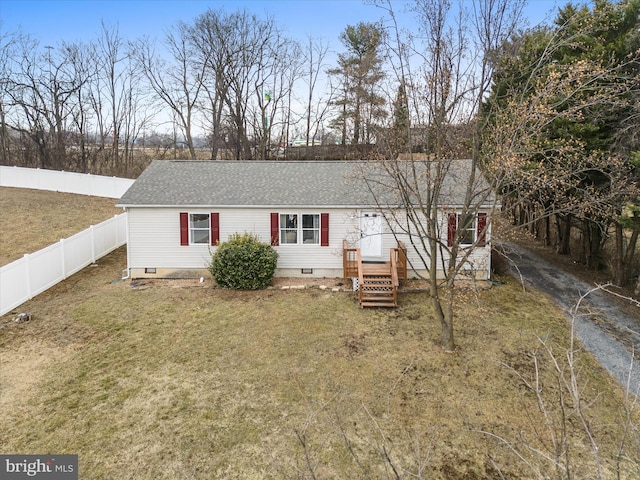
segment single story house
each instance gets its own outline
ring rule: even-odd
[[[224,242],[231,234],[250,232],[274,246],[279,255],[276,276],[348,277],[346,270],[346,249],[358,249],[362,263],[383,263],[389,259],[389,252],[401,242],[408,246],[406,253],[408,279],[426,272],[418,254],[411,246],[418,243],[405,231],[395,229],[372,195],[369,187],[358,171],[374,162],[322,161],[167,161],[153,161],[117,203],[128,212],[127,241],[128,272],[131,277],[182,278],[208,276],[207,266],[218,242]],[[490,226],[487,220],[494,206],[492,194],[486,201],[486,209],[464,227],[470,243],[482,236],[482,240],[468,259],[476,279],[488,279],[490,274]],[[466,161],[453,160],[459,163],[458,173],[450,182],[446,211],[442,212],[442,236],[454,236],[459,216],[455,213],[463,202],[466,189],[464,178]]]

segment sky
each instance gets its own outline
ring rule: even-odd
[[[385,16],[385,12],[365,0],[0,0],[0,41],[3,34],[20,31],[39,41],[41,47],[57,46],[64,41],[68,43],[93,41],[99,38],[103,21],[109,30],[117,26],[121,38],[132,40],[147,37],[161,41],[168,30],[180,21],[190,24],[198,16],[210,8],[216,10],[222,8],[229,12],[244,9],[263,18],[268,14],[274,18],[287,37],[303,42],[307,40],[309,36],[330,47],[324,65],[335,65],[337,53],[345,50],[338,37],[347,25],[355,25],[359,22],[374,22]],[[530,27],[549,20],[555,16],[558,6],[566,4],[569,0],[530,0],[525,14]],[[400,28],[416,30],[414,17],[405,11],[406,0],[391,0]],[[451,0],[455,3],[461,1],[469,6],[472,0]]]
[[[118,26],[121,36],[132,39],[147,36],[160,39],[167,29],[181,20],[188,23],[209,8],[216,9],[223,7],[228,11],[245,8],[256,15],[271,14],[289,37],[303,41],[309,36],[322,39],[330,44],[334,50],[341,50],[339,35],[348,24],[354,25],[361,21],[375,21],[382,18],[384,11],[361,0],[131,0],[0,0],[0,32],[14,32],[20,29],[38,39],[42,45],[55,45],[62,41],[70,42],[91,40],[98,37],[102,20],[109,26]],[[569,0],[529,0],[526,15],[531,26],[550,18],[549,13],[556,11],[559,5],[564,5]],[[401,11],[404,2],[392,0],[402,26],[411,28],[412,16]]]

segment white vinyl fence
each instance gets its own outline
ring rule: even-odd
[[[126,213],[122,213],[108,220],[98,224],[31,254],[27,254],[22,258],[7,265],[0,267],[0,315],[3,315],[64,279],[93,263],[98,259],[126,243]]]
[[[111,198],[120,198],[132,184],[134,180],[130,179],[69,172],[27,168],[12,166],[0,166],[0,186],[46,190]]]
[[[126,243],[127,214],[123,213],[33,253],[27,254],[22,258],[0,268],[0,315],[4,315],[18,306]],[[128,179],[34,169],[0,166],[0,186],[49,190],[114,198],[120,198],[133,181]]]

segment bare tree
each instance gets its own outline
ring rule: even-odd
[[[220,145],[224,143],[237,159],[268,158],[273,130],[276,125],[282,125],[285,131],[290,117],[290,104],[294,84],[300,76],[299,46],[284,36],[272,18],[262,19],[245,11],[227,13],[223,10],[209,10],[197,18],[191,32],[191,40],[198,53],[196,60],[205,66],[205,79],[203,83],[207,98],[208,126],[212,139],[212,158],[216,157]]]
[[[103,21],[101,34],[97,42],[98,66],[100,73],[100,84],[95,94],[103,99],[106,104],[104,112],[100,111],[100,115],[106,115],[107,137],[111,137],[111,160],[113,168],[118,169],[120,165],[120,154],[119,141],[121,132],[123,111],[126,98],[124,72],[123,64],[129,59],[124,39],[120,35],[118,27],[109,27]]]
[[[191,159],[196,159],[196,155],[193,138],[194,117],[199,103],[205,74],[206,62],[193,62],[195,54],[190,38],[190,28],[184,23],[180,22],[164,36],[164,52],[171,61],[167,61],[154,50],[153,43],[147,38],[138,42],[136,46],[136,57],[150,85],[158,98],[174,114],[187,145]]]
[[[103,21],[101,33],[95,45],[97,75],[92,86],[91,101],[97,120],[98,135],[103,148],[110,142],[109,153],[110,157],[104,157],[104,162],[110,164],[106,168],[125,174],[131,167],[134,151],[134,144],[139,133],[153,112],[148,111],[149,98],[141,89],[143,74],[135,65],[132,46],[120,34],[117,26],[108,26]]]
[[[406,95],[412,98],[402,102],[415,105],[412,122],[404,122],[404,128],[409,129],[411,124],[423,124],[428,130],[427,155],[418,156],[409,151],[399,157],[391,150],[379,150],[380,161],[370,164],[365,163],[361,173],[395,234],[408,239],[418,254],[416,269],[426,270],[430,287],[430,299],[442,330],[441,343],[446,350],[454,350],[454,314],[456,281],[462,278],[473,280],[477,269],[474,252],[480,248],[490,248],[490,220],[498,204],[498,196],[480,170],[479,153],[475,151],[469,160],[452,160],[453,142],[451,134],[456,124],[472,124],[489,84],[490,70],[482,67],[491,49],[512,33],[520,18],[520,5],[512,2],[481,2],[484,6],[476,11],[476,25],[484,25],[484,31],[474,31],[472,37],[465,27],[465,11],[459,10],[455,16],[450,1],[420,0],[414,3],[414,11],[421,24],[420,36],[424,39],[423,49],[415,41],[408,45],[396,45],[394,51],[403,53],[411,50],[423,61],[418,75],[410,76],[402,55],[396,63],[401,67],[397,73],[399,83],[406,86]],[[501,21],[484,22],[484,17],[501,16]],[[395,133],[410,140],[413,131]],[[384,9],[393,10],[388,3]]]
[[[70,100],[73,104],[71,111],[70,121],[68,126],[70,137],[71,150],[68,154],[69,160],[73,165],[68,167],[78,171],[86,172],[90,171],[89,161],[90,157],[89,132],[92,116],[87,100],[87,95],[94,72],[89,45],[81,43],[63,44],[67,52],[69,61],[77,78],[82,79]]]
[[[77,50],[75,45],[62,44],[57,47],[47,46],[41,48],[38,43],[27,36],[18,35],[15,39],[15,54],[11,62],[11,71],[3,83],[3,128],[8,137],[7,123],[11,125],[11,130],[20,133],[24,139],[29,139],[28,143],[21,145],[25,152],[35,149],[37,158],[37,165],[43,168],[69,168],[68,150],[73,141],[70,137],[73,116],[78,107],[75,98],[87,81],[88,76],[86,71],[79,67],[75,59]],[[6,106],[12,112],[7,116]]]
[[[307,86],[305,126],[305,137],[307,147],[316,139],[319,129],[328,113],[332,98],[331,97],[332,90],[329,88],[329,97],[326,99],[316,97],[318,83],[320,76],[326,69],[326,59],[328,54],[329,48],[328,44],[323,43],[322,39],[315,40],[309,36],[305,51],[305,61],[307,69],[303,79]]]
[[[228,27],[226,26],[223,13],[209,10],[196,18],[190,30],[190,42],[195,53],[192,60],[198,69],[203,71],[202,85],[206,98],[201,103],[201,108],[204,113],[203,126],[208,135],[211,152],[211,159],[216,161],[220,149],[225,139],[223,131],[225,99],[229,88],[225,76],[225,71],[228,60],[235,52],[227,49],[226,39]]]
[[[11,80],[13,67],[12,60],[15,54],[14,51],[16,47],[16,38],[17,34],[8,34],[3,31],[0,35],[0,152],[0,160],[3,164],[8,165],[10,161],[10,155],[11,144],[10,129],[7,123],[7,109],[11,101],[9,90],[14,85]],[[0,19],[0,27],[2,27],[2,22]]]

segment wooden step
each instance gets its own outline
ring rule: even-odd
[[[395,304],[395,301],[393,297],[387,297],[369,296],[365,296],[367,297],[363,297],[361,303],[364,304],[370,302],[383,302],[389,304]]]
[[[367,307],[397,307],[394,289],[386,289],[384,290],[363,290],[363,295],[360,301],[360,306],[364,308]]]
[[[364,298],[363,296],[361,303],[372,302],[378,302],[395,303],[393,296],[385,296],[387,297],[379,296],[365,296]]]
[[[375,294],[388,296],[389,295],[393,295],[394,291],[393,287],[388,286],[387,287],[381,288],[363,288],[362,290],[362,294],[365,295],[371,295]]]
[[[390,278],[364,278],[363,280],[363,284],[366,285],[392,285],[392,279]]]
[[[381,295],[385,296],[392,295],[394,294],[394,290],[391,286],[387,286],[383,288],[363,288],[362,290],[362,294],[365,295]]]
[[[397,307],[397,304],[392,297],[388,298],[380,297],[364,297],[360,303],[360,306],[363,308],[371,306],[382,307]]]
[[[364,272],[361,284],[359,286],[361,293],[360,305],[362,308],[369,307],[397,307],[396,296],[396,288],[393,284],[389,263],[384,264],[364,264],[363,267]]]
[[[369,307],[384,307],[393,308],[397,307],[397,303],[383,302],[363,302],[360,304],[362,308]]]

